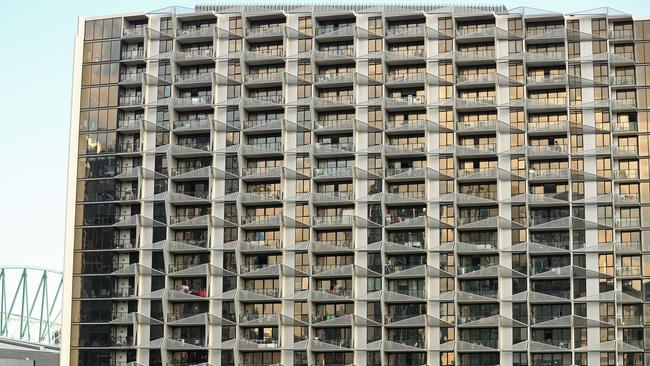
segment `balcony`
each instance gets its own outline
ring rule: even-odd
[[[135,142],[124,142],[116,144],[116,153],[121,154],[132,154],[139,153],[141,149],[140,144],[141,143]]]
[[[125,286],[123,287],[113,288],[110,294],[112,298],[133,298],[135,295],[135,288],[131,286]]]
[[[385,144],[385,155],[388,157],[413,156],[420,156],[424,154],[426,150],[426,146],[425,143],[401,143],[397,144]]]
[[[545,75],[533,76],[528,76],[527,79],[528,86],[529,88],[533,87],[537,88],[538,87],[553,87],[565,85],[568,81],[568,77],[565,73],[560,75],[553,75],[549,76]]]
[[[567,109],[567,102],[566,98],[560,97],[555,98],[547,98],[531,99],[529,98],[524,101],[528,110],[540,111],[548,110]]]
[[[244,51],[244,60],[249,64],[256,64],[280,61],[285,57],[285,48],[274,48],[276,49],[258,50],[254,50]]]
[[[192,133],[201,131],[204,132],[209,132],[211,128],[212,124],[212,120],[209,118],[198,118],[194,119],[190,119],[180,120],[174,121],[173,125],[175,132],[181,132],[181,131],[189,133],[192,132]]]
[[[616,180],[638,180],[639,178],[639,171],[635,169],[623,169],[621,170],[614,170],[613,173],[613,178]]]
[[[312,197],[315,205],[332,205],[344,203],[346,204],[353,203],[354,195],[352,191],[337,191],[333,192],[314,192]]]
[[[353,95],[339,95],[337,96],[321,96],[312,98],[313,103],[313,107],[318,110],[331,110],[343,108],[349,108],[353,107],[355,103],[355,99]]]
[[[423,95],[409,95],[405,96],[393,97],[388,97],[384,98],[385,108],[388,110],[399,111],[403,110],[420,109],[426,107],[426,97]]]
[[[539,145],[535,146],[527,146],[527,155],[530,157],[541,157],[546,158],[550,156],[565,156],[568,152],[568,145]]]
[[[414,73],[390,73],[385,76],[385,84],[388,86],[411,86],[423,84],[427,81],[427,74],[424,72],[416,72]]]
[[[623,75],[621,76],[610,76],[609,78],[609,82],[612,87],[634,87],[636,83],[635,82],[635,78],[633,75],[629,76]]]
[[[532,339],[533,341],[545,344],[556,347],[571,349],[571,340],[569,339],[550,339],[546,338],[548,339]]]
[[[144,61],[145,56],[145,52],[144,49],[136,49],[134,50],[125,50],[121,51],[121,60],[126,61]]]
[[[193,152],[208,152],[210,149],[210,142],[208,141],[179,141],[176,145],[180,147],[185,149],[188,152],[192,151]]]
[[[284,36],[285,24],[271,24],[273,25],[255,26],[249,27],[245,29],[245,35],[247,38],[259,40],[265,39],[266,40],[276,39],[280,39]]]
[[[318,120],[314,121],[314,129],[317,131],[348,131],[353,129],[354,121],[353,119],[344,119],[342,120]]]
[[[317,253],[318,252],[345,251],[350,250],[353,246],[352,240],[317,240],[313,242],[313,251]]]
[[[621,327],[636,326],[643,326],[644,324],[642,315],[625,315],[621,316],[617,316],[617,325]]]
[[[266,337],[265,338],[253,339],[242,338],[239,342],[239,349],[244,351],[248,350],[249,351],[263,349],[278,349],[280,346],[278,338]]]
[[[179,97],[173,98],[173,104],[176,109],[181,110],[190,110],[194,109],[212,107],[212,95],[203,95],[201,96]]]
[[[122,37],[123,38],[143,38],[146,32],[146,27],[144,26],[128,26],[123,28]]]
[[[485,27],[466,27],[460,28],[456,30],[456,38],[466,42],[472,41],[485,40],[493,38],[497,35],[497,28],[493,25]]]
[[[627,228],[639,228],[640,226],[640,218],[636,217],[630,217],[626,218],[617,218],[615,221],[615,227],[624,229]]]
[[[388,341],[412,347],[424,349],[427,347],[425,340],[423,338],[419,338],[413,337],[414,338],[394,337],[390,338],[389,336]]]
[[[637,133],[638,131],[638,123],[636,122],[613,122],[612,128],[612,132],[617,133]]]
[[[282,84],[284,77],[284,72],[265,72],[263,73],[254,73],[244,74],[244,81],[245,85],[262,87],[280,85]]]
[[[456,155],[466,157],[471,156],[478,156],[491,155],[496,154],[497,150],[497,144],[492,144],[462,144],[458,145],[457,144]]]
[[[639,277],[642,275],[641,268],[642,267],[618,266],[616,268],[616,272],[617,276],[626,277]]]
[[[119,80],[119,84],[125,86],[138,86],[143,84],[145,72],[130,72],[128,73],[120,73]]]
[[[281,222],[281,215],[269,215],[271,216],[263,215],[253,215],[249,216],[242,216],[240,222],[241,226],[252,227],[276,227],[280,226]]]
[[[343,215],[339,216],[317,216],[313,217],[312,221],[312,225],[317,228],[329,228],[348,227],[352,227],[353,223],[354,216],[350,215]]]
[[[496,96],[475,97],[465,96],[459,96],[455,101],[456,108],[460,110],[475,110],[492,109],[496,108]]]
[[[209,60],[212,60],[214,56],[214,50],[211,48],[207,49],[182,51],[178,51],[174,52],[174,58],[177,64],[182,65],[202,64]]]
[[[213,39],[215,35],[216,28],[216,24],[207,24],[200,27],[181,27],[177,29],[176,34],[177,38],[182,39],[190,39],[193,41],[203,40],[207,41]]]
[[[411,63],[424,61],[425,55],[426,53],[424,49],[413,49],[415,50],[384,51],[384,57],[387,64],[398,64],[406,62]]]
[[[327,38],[328,39],[339,39],[352,38],[354,34],[354,25],[346,25],[327,26],[323,27],[316,27],[315,32],[315,37],[321,39]]]
[[[426,293],[425,289],[413,288],[396,288],[390,289],[390,285],[388,291],[398,294],[402,295],[416,298],[421,299],[426,299]]]
[[[319,73],[314,75],[314,85],[325,85],[330,86],[350,84],[354,81],[354,72],[329,72],[327,73]]]
[[[496,54],[494,50],[478,50],[476,51],[457,51],[454,53],[454,57],[457,63],[466,64],[477,64],[484,63],[488,61],[495,61]]]
[[[609,40],[612,41],[630,41],[634,39],[633,29],[615,29],[613,30],[609,30],[608,35]]]
[[[169,217],[169,223],[172,225],[177,224],[184,223],[198,219],[205,216],[206,215],[173,215]],[[204,224],[198,224],[196,225],[200,227],[207,226],[207,222]]]
[[[351,155],[354,150],[354,143],[316,143],[314,146],[314,154],[320,157],[331,157],[336,156]]]
[[[344,59],[351,59],[355,57],[355,53],[354,48],[350,47],[344,48],[323,48],[317,51],[313,51],[314,59],[315,61],[321,63],[330,63],[333,61]]]
[[[270,154],[281,154],[283,150],[283,144],[280,142],[266,142],[268,143],[263,143],[243,144],[242,154],[247,157],[263,156]]]
[[[179,74],[175,75],[175,80],[176,84],[190,86],[207,86],[212,84],[214,74],[211,72],[201,72],[199,73],[187,73]]]
[[[527,63],[533,65],[542,65],[550,63],[562,63],[566,62],[567,57],[565,51],[559,51],[557,52],[525,52],[525,58]]]
[[[423,22],[422,24],[391,26],[387,27],[385,31],[385,39],[397,39],[401,40],[408,39],[415,39],[424,37],[426,34],[426,26]]]
[[[636,99],[630,98],[628,99],[610,99],[610,108],[614,111],[631,111],[636,110]]]
[[[132,107],[136,106],[138,107],[142,106],[143,102],[143,98],[142,95],[134,95],[130,96],[120,96],[118,101],[118,105],[121,107]]]

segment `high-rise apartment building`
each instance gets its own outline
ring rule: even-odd
[[[192,9],[170,8],[147,13],[80,19],[76,42],[70,149],[62,365],[96,366],[275,365],[441,365],[636,365],[650,365],[650,282],[650,22],[607,8],[569,14],[497,6],[371,5],[328,5],[202,5]]]

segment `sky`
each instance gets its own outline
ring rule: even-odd
[[[0,12],[6,15],[0,23],[0,33],[5,35],[0,58],[3,85],[0,89],[0,107],[4,116],[0,121],[0,193],[0,233],[0,265],[28,265],[62,269],[64,232],[66,184],[73,45],[78,16],[92,16],[151,11],[173,5],[192,7],[197,3],[210,3],[210,0],[191,1],[177,0],[173,2],[149,0],[128,1],[124,0],[63,0],[59,1],[43,0],[22,1],[0,0]],[[431,0],[437,4],[503,4],[509,9],[525,5],[531,7],[560,12],[572,12],[607,6],[638,16],[650,16],[650,4],[647,0],[619,1],[550,0],[492,1],[455,1]],[[359,1],[330,0],[317,2],[351,4]],[[400,3],[400,1],[367,0],[373,3]],[[289,3],[294,2],[283,0],[276,2]],[[412,0],[407,3],[420,3]]]

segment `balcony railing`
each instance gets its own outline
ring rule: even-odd
[[[608,33],[608,38],[613,40],[632,39],[634,38],[633,30],[629,29],[613,29],[615,30],[610,30]]]
[[[284,73],[280,72],[266,72],[262,73],[244,74],[244,83],[267,82],[281,82],[283,78]]]
[[[615,224],[617,228],[632,228],[639,227],[640,225],[640,218],[636,217],[631,217],[627,218],[620,218],[616,219]]]
[[[119,99],[119,105],[122,106],[135,106],[140,105],[143,103],[143,99],[141,95],[137,95],[133,96],[120,96]]]
[[[130,142],[125,142],[121,143],[116,144],[116,152],[119,153],[130,153],[139,152],[140,150],[140,143]]]
[[[330,34],[345,35],[352,35],[353,33],[354,25],[345,25],[335,26],[317,27],[315,30],[315,36],[322,36]]]
[[[125,50],[121,51],[121,59],[124,60],[139,60],[144,58],[145,57],[145,53],[144,49],[139,49],[135,50]]]
[[[285,24],[272,24],[274,25],[256,26],[246,28],[245,34],[249,37],[262,36],[275,36],[283,34],[285,28]]]
[[[125,27],[123,30],[123,37],[143,37],[145,33],[145,27],[143,26],[140,26],[136,27]]]
[[[397,37],[424,36],[426,32],[426,26],[423,22],[422,24],[417,24],[413,26],[389,26],[385,31],[385,37]]]
[[[327,73],[320,73],[314,75],[314,82],[353,82],[353,72],[329,72]]]

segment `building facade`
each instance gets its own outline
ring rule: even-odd
[[[172,8],[146,13],[80,19],[76,42],[70,146],[62,365],[168,365],[442,365],[650,365],[650,282],[650,88],[650,22],[606,7],[573,14],[496,6],[401,6],[202,5],[192,9]]]

